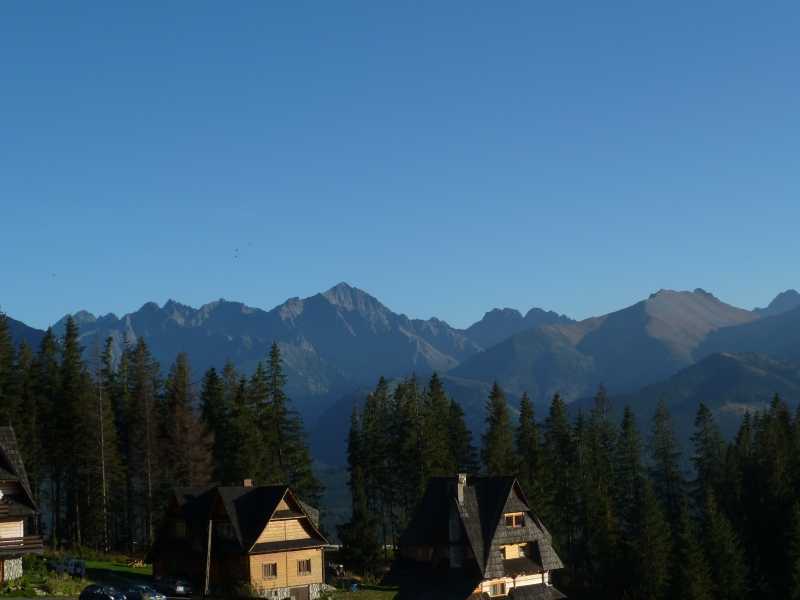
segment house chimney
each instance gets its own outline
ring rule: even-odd
[[[248,488],[254,487],[253,486],[253,479],[249,478],[243,480],[243,487]]]
[[[464,490],[466,485],[467,479],[467,473],[459,473],[457,483],[457,500],[460,505],[463,505],[464,501]]]

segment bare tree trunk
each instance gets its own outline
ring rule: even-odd
[[[151,427],[150,402],[146,399],[145,420],[146,454],[146,478],[147,492],[146,515],[146,531],[148,546],[152,544],[153,538],[152,479],[152,442]]]
[[[104,422],[102,404],[102,383],[98,376],[98,414],[100,438],[100,459],[102,492],[102,505],[103,527],[103,548],[106,553],[109,549],[108,515],[107,486],[106,473],[105,454],[104,431]]]

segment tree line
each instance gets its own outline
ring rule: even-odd
[[[37,525],[54,546],[83,546],[103,550],[142,550],[151,545],[171,491],[176,487],[194,487],[216,482],[241,484],[244,478],[253,478],[259,483],[286,483],[311,503],[317,503],[323,491],[313,472],[302,423],[285,392],[285,378],[278,344],[248,378],[227,363],[221,373],[211,367],[197,384],[193,379],[187,354],[178,354],[165,377],[142,337],[128,345],[116,356],[111,338],[86,361],[77,324],[69,317],[61,339],[48,329],[37,349],[12,342],[6,317],[0,313],[0,424],[14,426],[35,499],[41,508]]]
[[[447,398],[436,375],[422,392],[413,378],[400,383],[391,394],[383,378],[360,411],[353,412],[348,443],[349,484],[352,494],[352,518],[339,529],[346,559],[356,568],[367,572],[379,564],[383,545],[393,544],[422,493],[428,475],[452,475],[457,471],[489,475],[516,475],[532,507],[547,526],[566,568],[555,576],[570,598],[737,600],[752,597],[800,599],[800,407],[795,415],[777,395],[767,410],[745,415],[735,439],[725,442],[707,405],[698,406],[690,456],[684,458],[666,403],[661,400],[644,436],[629,406],[618,423],[612,419],[609,399],[601,387],[590,410],[570,419],[564,400],[556,394],[543,421],[536,419],[532,401],[523,394],[517,419],[513,419],[503,390],[495,383],[486,402],[486,424],[478,462],[457,403]]]

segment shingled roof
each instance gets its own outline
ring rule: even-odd
[[[28,506],[29,509],[33,511],[37,510],[22,457],[18,447],[16,436],[11,426],[4,426],[0,428],[0,481],[15,481],[19,483],[24,492],[24,497],[14,499]]]
[[[529,570],[546,571],[563,568],[562,563],[553,549],[550,534],[528,505],[527,501],[516,479],[512,477],[482,477],[474,476],[468,478],[463,491],[463,501],[459,503],[456,493],[458,480],[454,477],[434,478],[430,480],[423,497],[407,529],[400,539],[401,546],[439,545],[448,543],[449,537],[448,525],[450,512],[454,510],[459,516],[466,538],[475,557],[477,567],[485,578],[493,578],[505,576],[507,567],[516,573],[524,567]],[[533,543],[534,553],[525,559],[525,564],[504,560],[500,546],[516,543]],[[509,512],[522,512],[527,515],[524,526],[519,528],[505,528],[504,514]]]
[[[318,511],[296,498],[291,490],[285,485],[249,486],[224,486],[214,485],[203,488],[175,488],[174,495],[177,503],[187,521],[198,521],[205,523],[212,511],[215,502],[219,501],[228,516],[240,550],[247,552],[265,551],[264,547],[260,548],[255,543],[275,513],[278,506],[282,499],[287,496],[296,502],[302,517],[306,517],[319,540],[319,545],[328,543],[318,529]]]

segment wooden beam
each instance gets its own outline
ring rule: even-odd
[[[211,554],[212,532],[212,528],[213,520],[209,520],[208,525],[207,550],[205,576],[203,592],[204,597],[209,594],[210,573],[211,563]]]

